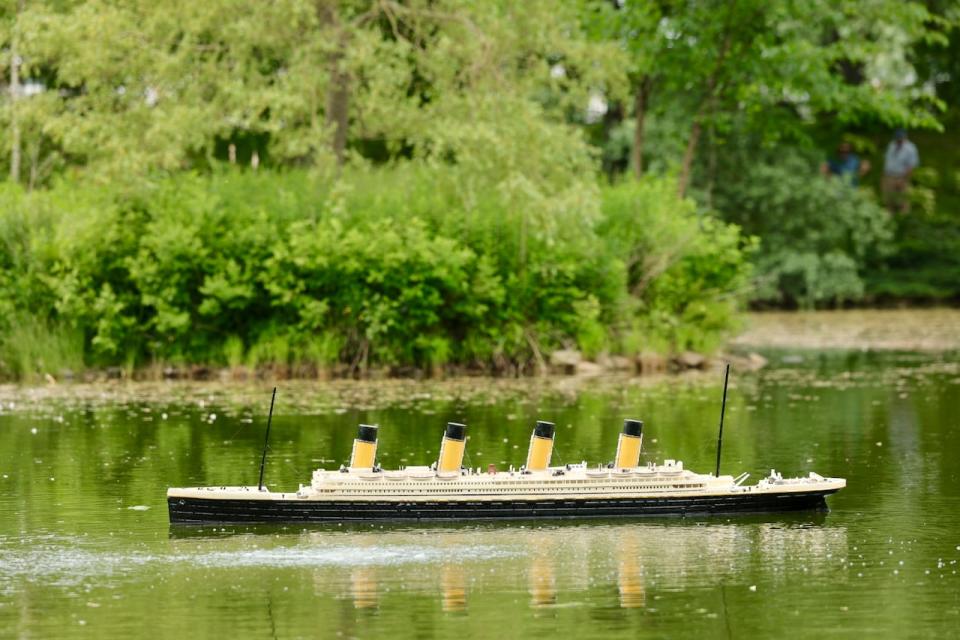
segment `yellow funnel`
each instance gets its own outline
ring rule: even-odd
[[[552,452],[555,427],[554,423],[543,421],[537,421],[535,428],[532,435],[526,464],[526,470],[531,471],[542,471],[549,467]]]
[[[465,425],[458,423],[448,422],[441,445],[439,459],[437,469],[438,473],[459,473],[461,468],[464,454],[465,444]]]
[[[360,424],[357,437],[354,441],[350,462],[350,468],[367,469],[374,467],[377,445],[377,437],[378,427],[374,425],[368,425]]]
[[[633,468],[638,466],[642,443],[642,436],[643,422],[638,420],[625,419],[622,432],[619,437],[614,467],[620,469]]]

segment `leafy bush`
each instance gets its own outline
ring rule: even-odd
[[[305,172],[260,173],[228,171],[204,177],[184,173],[128,188],[59,183],[48,191],[29,193],[10,187],[0,189],[0,295],[3,371],[8,376],[81,364],[201,363],[311,371],[343,362],[355,370],[373,366],[434,368],[452,363],[498,370],[530,371],[555,347],[579,348],[589,355],[645,349],[710,348],[732,325],[747,269],[737,228],[697,216],[691,203],[677,200],[672,181],[659,179],[604,188],[579,180],[550,191],[542,180],[525,182],[508,173],[468,178],[456,167],[411,162],[400,168],[354,169],[337,178]],[[42,347],[10,351],[18,343],[41,342],[46,334],[52,343],[44,356]],[[33,327],[28,341],[16,327]]]
[[[863,272],[869,263],[888,251],[893,234],[889,214],[877,204],[868,191],[854,188],[839,180],[821,178],[814,173],[811,160],[797,154],[784,153],[774,162],[758,162],[748,166],[740,177],[721,181],[717,187],[715,203],[725,219],[741,226],[746,232],[762,238],[757,258],[758,286],[752,297],[756,301],[796,305],[804,307],[858,300],[864,296]]]
[[[598,230],[610,252],[620,257],[626,267],[626,286],[631,295],[628,323],[620,332],[621,350],[711,350],[717,347],[721,338],[736,326],[737,312],[745,298],[752,271],[748,259],[757,241],[742,236],[737,227],[697,213],[693,201],[677,199],[673,181],[649,179],[639,182],[625,182],[610,189],[604,199],[604,219]]]

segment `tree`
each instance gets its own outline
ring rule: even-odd
[[[61,164],[106,179],[164,170],[204,167],[217,158],[258,156],[268,165],[336,166],[376,145],[383,159],[407,154],[470,164],[470,154],[515,148],[515,112],[564,129],[559,135],[588,153],[564,120],[573,108],[581,111],[591,88],[617,82],[619,55],[611,43],[584,40],[576,7],[538,0],[518,5],[477,0],[297,0],[185,3],[178,0],[131,0],[122,3],[90,0],[33,4],[9,17],[23,64],[17,71],[41,90],[12,109],[25,143],[55,159],[46,166]],[[516,155],[520,159],[538,151],[538,141]]]
[[[819,118],[830,117],[847,124],[878,121],[891,126],[939,128],[936,115],[943,106],[932,93],[896,79],[910,76],[909,49],[920,42],[944,43],[943,22],[918,1],[875,0],[871,2],[816,0],[800,3],[783,0],[664,0],[655,3],[629,2],[619,3],[599,2],[589,20],[600,21],[606,31],[621,40],[632,61],[631,76],[635,99],[636,141],[642,146],[644,115],[652,108],[686,119],[687,131],[678,187],[682,195],[687,190],[703,130],[708,128],[723,136],[735,119],[745,121],[769,140],[807,137],[806,128]],[[634,149],[635,160],[642,157],[642,149]]]

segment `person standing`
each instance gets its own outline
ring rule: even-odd
[[[885,206],[893,213],[907,213],[909,209],[908,194],[911,176],[914,170],[919,164],[919,155],[916,147],[907,137],[906,131],[902,128],[895,131],[894,138],[887,147],[885,155],[884,172],[881,186]]]
[[[843,141],[838,146],[836,156],[829,159],[821,165],[821,173],[825,176],[835,176],[853,186],[858,186],[860,178],[870,170],[870,162],[862,159],[852,150],[852,146],[848,141]]]

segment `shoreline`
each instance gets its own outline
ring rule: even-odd
[[[773,349],[876,351],[898,351],[934,353],[960,351],[960,309],[948,308],[924,309],[862,309],[819,311],[771,311],[753,312],[746,315],[746,329],[727,343],[729,348],[737,350],[750,349],[768,350]]]
[[[491,370],[461,365],[448,365],[427,370],[414,367],[379,367],[361,370],[342,364],[327,367],[274,365],[269,364],[258,367],[159,363],[134,369],[120,367],[90,368],[80,371],[40,372],[26,379],[0,379],[2,385],[100,384],[114,382],[149,383],[183,381],[257,384],[272,381],[357,381],[470,379],[585,378],[614,375],[636,377],[710,370],[727,360],[740,370],[757,370],[767,365],[764,352],[783,350],[820,351],[894,351],[928,353],[948,353],[960,350],[960,309],[934,308],[930,309],[865,309],[818,311],[757,311],[744,314],[745,329],[729,340],[719,353],[705,354],[688,351],[666,355],[647,351],[634,356],[604,355],[589,359],[572,350],[560,350],[549,355],[540,366],[533,369]]]
[[[708,370],[715,365],[720,356],[711,356],[689,351],[675,354],[642,353],[636,356],[602,355],[592,359],[583,358],[578,352],[563,350],[554,353],[538,367],[500,369],[473,367],[454,364],[426,369],[410,366],[388,367],[374,367],[364,370],[342,364],[320,367],[311,365],[295,366],[268,364],[256,367],[195,364],[173,365],[161,363],[130,369],[118,366],[92,367],[76,372],[67,370],[56,373],[43,372],[24,379],[0,378],[0,386],[43,386],[124,383],[158,383],[197,382],[255,384],[282,381],[327,382],[437,381],[444,380],[520,380],[527,379],[619,377],[646,377]],[[758,368],[766,363],[759,355],[742,356],[724,353],[723,357],[738,359],[749,368]]]

